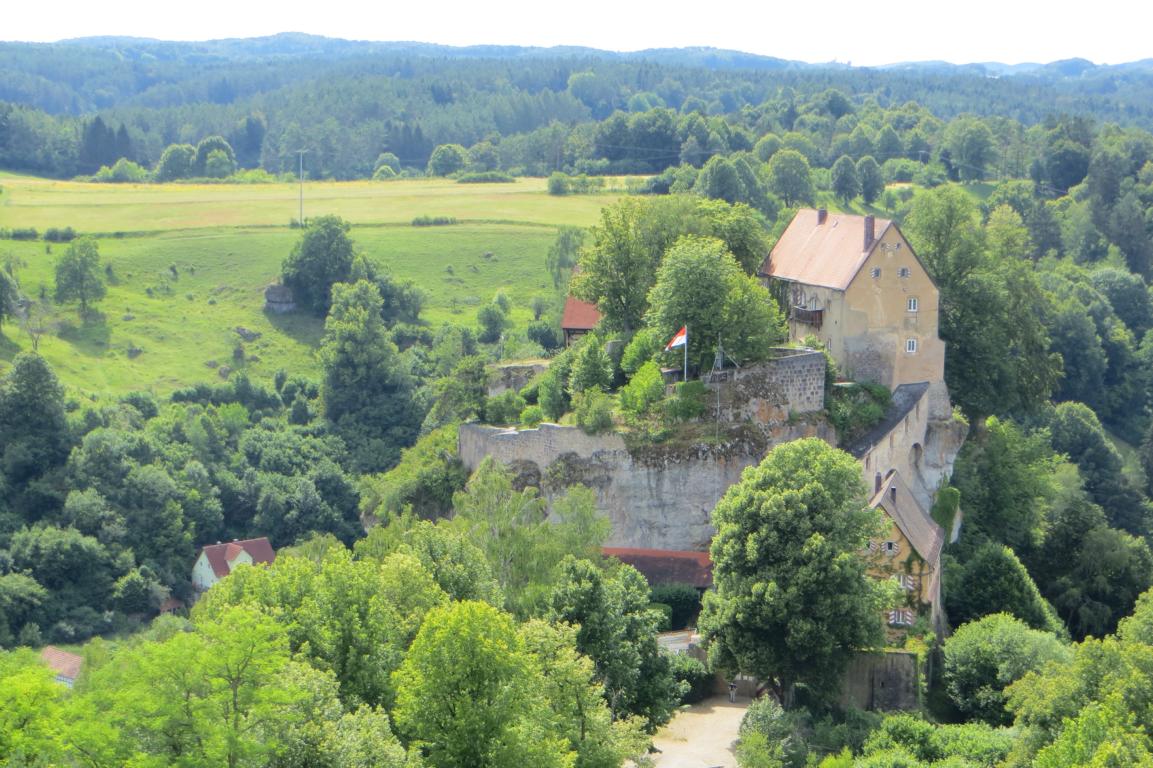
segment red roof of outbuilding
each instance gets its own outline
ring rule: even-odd
[[[651,585],[677,584],[688,584],[700,589],[706,589],[712,586],[711,560],[707,552],[634,548],[603,547],[602,552],[634,567],[644,575]]]
[[[233,562],[242,550],[247,552],[251,556],[254,563],[272,563],[275,559],[275,553],[270,543],[266,537],[209,545],[202,548],[215,575],[219,578],[227,576],[231,570],[229,563]]]
[[[561,327],[565,330],[592,330],[600,320],[601,316],[595,305],[578,299],[572,296],[567,296],[562,317]]]
[[[41,652],[41,659],[61,677],[74,681],[78,676],[83,663],[83,658],[79,655],[64,651],[54,646],[48,645]]]

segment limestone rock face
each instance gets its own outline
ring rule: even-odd
[[[656,445],[630,449],[619,434],[589,436],[577,428],[544,423],[536,429],[518,431],[473,424],[461,425],[459,436],[460,458],[471,472],[488,455],[516,469],[518,477],[539,475],[543,495],[551,499],[572,485],[582,484],[596,491],[599,508],[608,514],[614,527],[607,545],[614,546],[685,550],[706,550],[714,532],[710,522],[710,512],[729,486],[737,482],[743,469],[759,462],[770,446],[813,435],[832,440],[832,430],[821,420],[772,427],[767,444],[761,435],[735,436],[718,444]]]

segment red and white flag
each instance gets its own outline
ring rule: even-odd
[[[682,327],[667,344],[665,349],[667,351],[685,346],[687,342],[687,327]]]

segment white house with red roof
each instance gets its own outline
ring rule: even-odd
[[[266,537],[205,545],[194,565],[192,573],[192,583],[196,590],[203,592],[231,573],[239,565],[271,564],[275,559],[275,553],[270,543]]]

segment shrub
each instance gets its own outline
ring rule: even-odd
[[[498,171],[485,171],[483,172],[476,172],[466,173],[457,178],[457,183],[515,183],[516,179],[509,174]]]
[[[435,216],[423,215],[414,218],[412,222],[412,226],[420,227],[427,226],[445,226],[454,225],[458,223],[456,218],[448,216]]]
[[[620,392],[620,403],[622,411],[636,418],[643,418],[651,414],[664,397],[665,391],[664,381],[659,368],[656,363],[650,360],[638,369],[632,379]]]
[[[836,429],[843,445],[851,442],[883,419],[891,402],[891,395],[887,389],[881,385],[870,383],[864,383],[833,387],[828,407],[829,420]]]
[[[498,395],[486,398],[484,409],[484,419],[487,423],[505,425],[517,423],[526,405],[524,398],[515,391],[510,390]]]
[[[672,421],[686,421],[700,418],[705,413],[705,400],[706,390],[704,385],[701,381],[679,382],[675,388],[674,396],[667,401],[666,410],[667,417]]]
[[[72,227],[66,227],[62,229],[53,227],[47,229],[44,234],[43,239],[48,242],[69,242],[76,238],[76,234]]]
[[[700,594],[696,588],[688,584],[668,584],[655,586],[651,590],[651,601],[669,605],[672,611],[670,621],[671,629],[678,630],[686,628],[699,612],[701,605],[701,599]]]
[[[477,313],[477,320],[481,327],[481,331],[478,337],[482,343],[492,343],[497,341],[507,325],[506,315],[498,304],[493,303],[481,307]]]
[[[558,171],[551,174],[548,179],[547,186],[548,194],[556,196],[564,196],[570,192],[568,175]]]
[[[541,346],[545,350],[550,351],[559,348],[562,343],[558,330],[552,323],[542,320],[537,320],[530,323],[526,329],[525,334],[527,338]]]
[[[613,426],[612,417],[612,402],[610,397],[602,392],[595,390],[589,390],[574,396],[574,408],[577,425],[588,434],[593,435],[610,430]]]
[[[531,428],[539,425],[544,419],[544,414],[542,408],[538,405],[528,405],[521,411],[520,418],[520,422],[522,426]]]
[[[8,237],[13,240],[22,241],[27,241],[39,239],[39,232],[34,228],[14,228],[8,231]]]
[[[715,678],[703,662],[693,657],[682,653],[671,654],[671,665],[674,677],[679,682],[687,685],[687,689],[681,698],[681,703],[688,704],[699,702],[706,698],[711,694]]]

